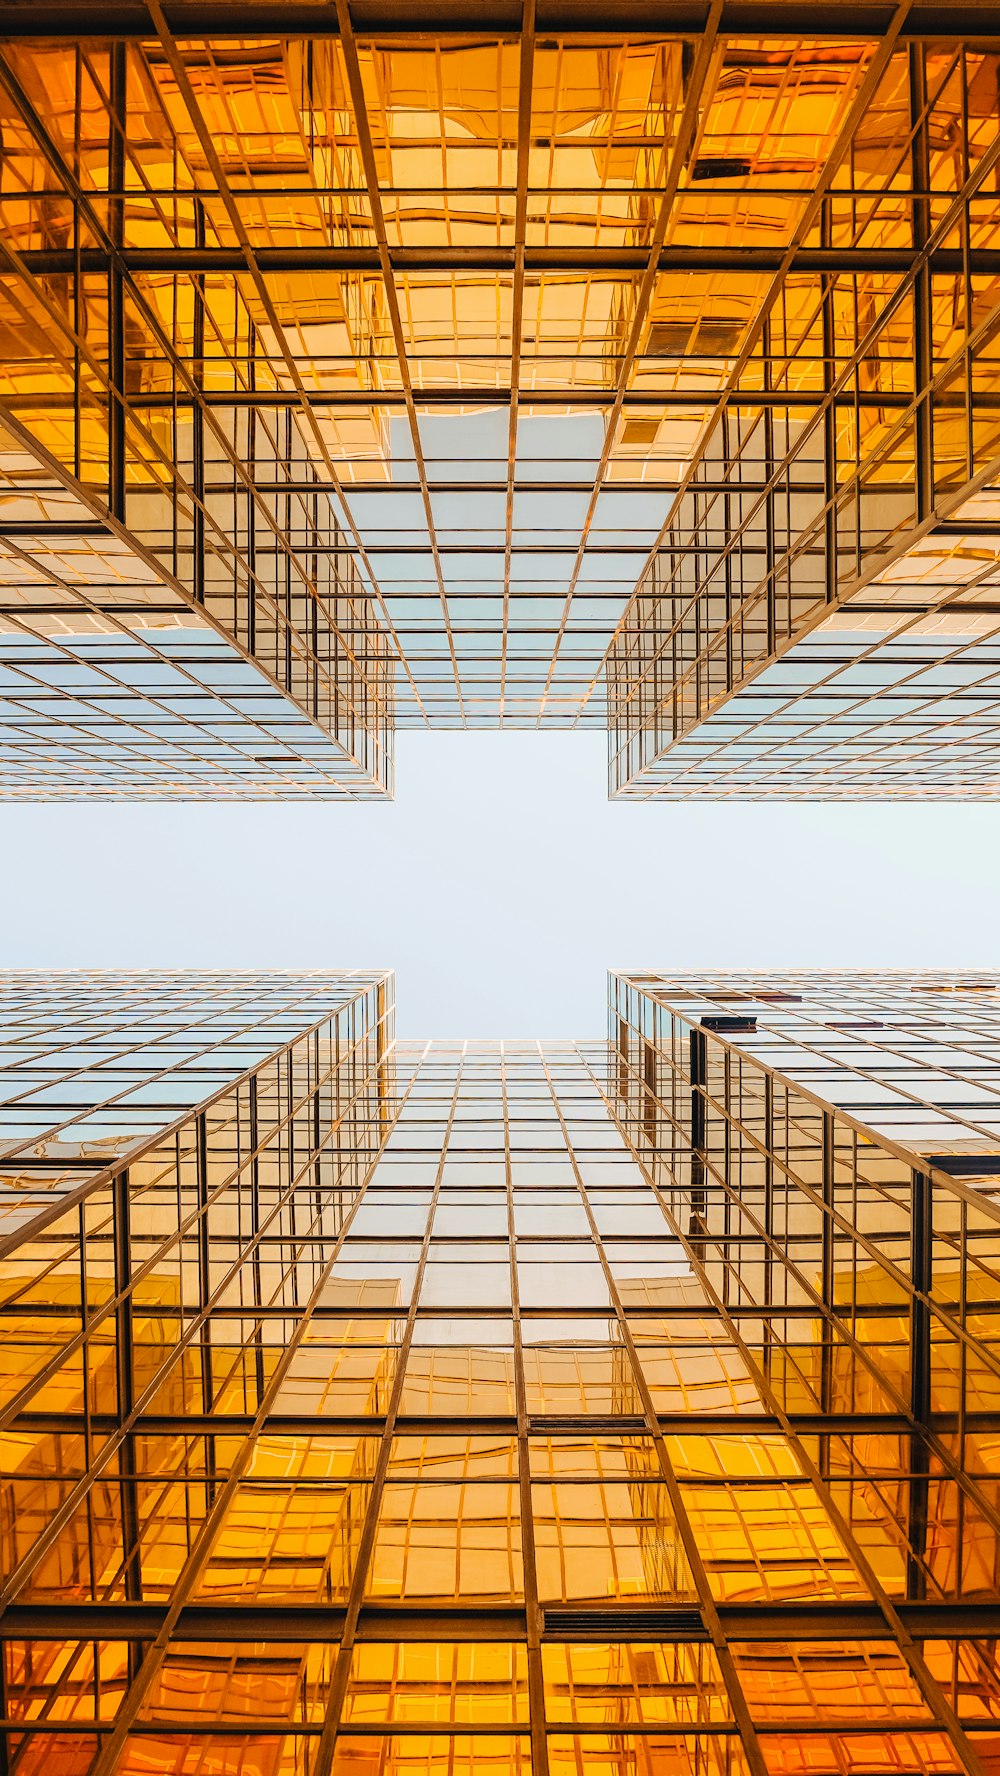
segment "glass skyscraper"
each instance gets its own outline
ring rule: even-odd
[[[573,1043],[397,1042],[391,974],[360,972],[0,972],[0,1776],[1000,1776],[1000,983],[991,973],[612,975],[607,1037]],[[334,800],[391,795],[399,728],[605,728],[611,794],[625,798],[995,797],[1000,787],[1000,14],[965,3],[523,0],[462,9],[451,0],[0,0],[0,799]],[[362,894],[369,862],[358,844],[342,867]],[[622,907],[642,867],[622,846]]]
[[[3,979],[6,1072],[3,1285],[3,1720],[8,1767],[29,1776],[156,1773],[649,1776],[987,1772],[1000,1768],[997,1553],[998,989],[993,978],[928,976],[613,977],[608,1044],[392,1044],[389,977],[150,975]]]
[[[0,609],[0,795],[333,797],[391,792],[395,727],[608,726],[612,794],[681,796],[995,795],[996,564],[1000,294],[996,212],[1000,36],[988,7],[697,4],[660,21],[624,0],[598,22],[559,1],[494,20],[377,5],[126,3],[103,9],[99,38],[76,0],[0,7],[0,108],[5,174],[0,196],[0,542],[7,590]]]

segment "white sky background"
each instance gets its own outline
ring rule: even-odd
[[[0,805],[0,965],[42,967],[395,967],[400,1037],[594,1037],[605,1032],[605,972],[610,965],[647,969],[855,966],[1000,966],[1000,805],[968,804],[608,804],[604,733],[398,733],[396,801],[385,805]]]

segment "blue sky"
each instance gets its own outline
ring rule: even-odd
[[[603,1034],[606,968],[1000,965],[1000,805],[608,804],[603,732],[398,734],[396,802],[362,805],[32,805],[0,807],[2,847],[0,962],[6,966],[395,967],[400,1036],[563,1037]]]

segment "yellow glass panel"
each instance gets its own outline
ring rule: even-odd
[[[362,1644],[355,1647],[343,1717],[345,1725],[374,1722],[477,1726],[512,1724],[527,1719],[527,1655],[524,1646],[499,1643],[434,1643]]]
[[[691,1725],[729,1720],[730,1709],[715,1653],[709,1646],[687,1643],[644,1644],[631,1642],[621,1644],[542,1645],[547,1720],[551,1723],[568,1722],[639,1724],[662,1722]]]
[[[516,1487],[505,1483],[475,1482],[464,1487],[445,1483],[411,1486],[390,1481],[384,1490],[367,1591],[372,1598],[514,1600],[522,1594],[523,1583],[518,1493]]]

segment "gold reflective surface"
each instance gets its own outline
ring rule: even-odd
[[[80,14],[65,14],[62,36],[1,39],[0,537],[10,589],[0,628],[10,699],[0,737],[2,793],[110,794],[116,781],[143,795],[346,795],[389,791],[393,726],[609,726],[613,794],[996,794],[992,733],[1000,259],[996,215],[1000,106],[996,41],[917,31],[900,5],[874,30],[781,7],[741,28],[731,5],[673,30],[539,26],[528,9],[517,27],[352,23],[348,6],[253,31],[229,8],[215,37],[179,4],[121,39],[79,37]]]
[[[182,1107],[172,1133],[153,1131],[27,1218],[3,1253],[8,1388],[2,1429],[5,1725],[11,1767],[32,1772],[211,1771],[227,1776],[449,1770],[724,1776],[739,1772],[991,1771],[1000,1757],[995,1274],[1000,1245],[990,1101],[1000,1097],[991,979],[932,976],[612,978],[611,1045],[392,1045],[387,981],[313,976],[282,989],[285,1048],[261,1059],[268,977],[214,977],[215,1036],[250,1063],[212,1102]],[[83,1057],[104,1004],[103,1042],[123,1052],[129,981],[75,987]],[[18,1085],[39,1065],[39,1016],[10,983],[7,1020]],[[181,989],[164,977],[137,1011],[183,1023]],[[292,990],[321,1012],[314,1034],[296,1034]]]

